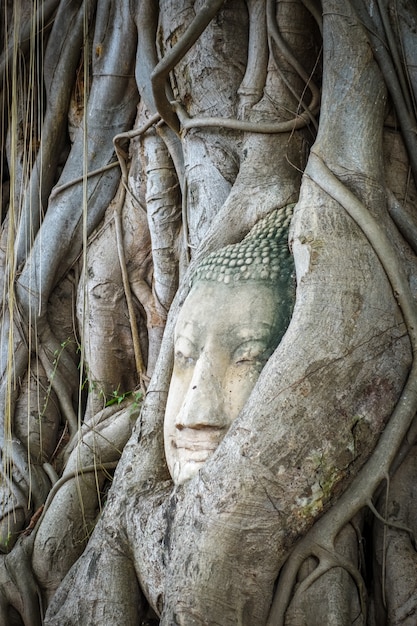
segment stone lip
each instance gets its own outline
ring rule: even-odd
[[[208,429],[211,432],[203,432],[207,429],[187,429],[187,433],[177,435],[174,446],[179,450],[196,451],[208,451],[213,452],[218,446],[224,435],[224,429]]]

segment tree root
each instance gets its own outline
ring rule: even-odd
[[[280,69],[278,63],[276,63],[277,70],[280,72],[281,76],[287,87],[294,96],[301,104],[306,111],[301,116],[305,121],[305,125],[311,122],[316,125],[314,116],[318,113],[320,105],[320,91],[313,81],[312,76],[308,74],[293,54],[279,31],[276,15],[276,6],[274,0],[267,0],[267,16],[268,36],[276,45],[288,64],[296,71],[299,76],[305,83],[305,87],[309,89],[311,93],[311,101],[309,106],[305,105],[295,92],[293,88]]]
[[[400,203],[392,192],[388,189],[389,200],[388,211],[401,234],[410,246],[415,254],[417,255],[417,225],[403,208]]]
[[[41,592],[33,576],[30,562],[31,558],[31,552],[25,538],[24,540],[17,544],[11,553],[5,556],[0,564],[0,623],[5,625],[9,623],[9,607],[13,607],[20,615],[23,622],[24,626],[41,626],[44,610]]]
[[[158,8],[156,3],[144,2],[140,2],[138,8],[136,19],[136,24],[140,33],[137,46],[137,56],[138,62],[135,69],[136,80],[141,96],[142,101],[152,116],[157,112],[157,108],[154,98],[151,77],[153,71],[158,64],[158,58],[156,48],[156,36],[158,21]],[[178,136],[169,126],[163,124],[158,127],[157,131],[165,143],[173,161],[178,177],[181,188],[183,187],[184,171],[184,162],[182,146]]]
[[[417,360],[414,355],[413,363],[405,387],[372,455],[340,498],[324,516],[317,521],[307,534],[296,546],[290,555],[282,570],[268,621],[266,626],[283,626],[286,612],[300,565],[311,555],[323,561],[323,555],[332,554],[338,564],[339,557],[335,553],[334,542],[341,529],[363,508],[369,504],[375,491],[388,474],[417,411]],[[412,347],[413,356],[417,350],[417,312],[407,279],[386,234],[359,199],[341,183],[339,179],[329,170],[319,156],[312,151],[305,174],[342,206],[356,222],[366,236],[377,255],[389,279],[395,296],[402,311]]]
[[[36,32],[44,31],[49,26],[48,22],[52,21],[53,15],[61,1],[59,0],[46,0],[37,10],[34,20]],[[25,54],[29,49],[31,41],[31,32],[33,25],[30,20],[26,20],[23,25],[18,36],[17,48],[18,47],[21,53]],[[15,42],[12,42],[1,56],[0,61],[0,83],[3,83],[5,76],[10,69],[13,61],[13,57],[15,53]]]
[[[90,465],[70,472],[62,476],[53,486],[48,495],[40,516],[37,521],[33,534],[34,538],[36,534],[36,530],[40,525],[53,500],[60,488],[70,480],[79,478],[88,473],[113,470],[117,467],[118,461],[113,461]]]
[[[164,104],[164,111],[160,110],[162,117],[168,114],[172,117],[172,107],[175,111],[181,124],[181,129],[176,128],[178,133],[180,129],[182,134],[193,128],[221,128],[246,132],[268,134],[291,132],[304,127],[311,122],[315,123],[314,116],[319,111],[320,103],[320,91],[291,52],[280,34],[276,23],[275,12],[275,2],[268,2],[267,9],[268,32],[289,64],[305,82],[313,95],[309,106],[303,105],[306,112],[298,114],[292,119],[279,122],[253,122],[239,119],[215,117],[198,117],[190,118],[180,103],[174,101],[170,103],[169,114],[166,110],[168,104]],[[169,69],[164,76],[164,81],[168,73],[182,57],[188,49],[184,43],[184,52],[181,47],[176,56],[170,52],[161,62],[154,71],[153,75],[154,93],[155,89],[154,77],[160,65],[167,58],[166,64]],[[299,99],[286,79],[284,79],[287,86],[296,98]],[[167,95],[163,92],[165,100]],[[162,88],[158,83],[157,88]],[[181,39],[177,45],[181,45]]]
[[[132,295],[123,247],[123,233],[121,216],[121,212],[124,202],[125,195],[123,192],[120,202],[118,202],[114,212],[114,217],[118,257],[122,276],[122,280],[127,306],[134,350],[136,369],[141,390],[146,394],[145,377],[145,365],[140,344],[138,326],[134,309]]]
[[[238,118],[244,119],[246,109],[251,107],[261,99],[263,92],[267,75],[268,53],[268,49],[266,29],[266,24],[265,5],[254,0],[246,0],[246,3],[249,16],[249,37],[248,56],[245,74],[237,92],[239,96]]]
[[[385,526],[406,532],[409,536],[412,543],[415,549],[417,545],[416,542],[416,538],[411,528],[410,528],[403,524],[396,522],[388,520],[381,515],[376,508],[372,502],[372,501],[368,500],[367,505],[370,510],[377,519]]]
[[[145,395],[148,381],[146,375],[146,370],[141,348],[140,344],[138,327],[135,314],[131,289],[124,251],[123,242],[122,212],[126,195],[126,191],[131,193],[128,184],[128,169],[125,155],[119,144],[123,141],[131,139],[142,135],[160,120],[160,114],[156,113],[146,123],[139,128],[116,135],[113,140],[114,145],[122,173],[121,179],[122,189],[119,188],[118,196],[115,200],[114,217],[116,236],[117,249],[123,284],[128,311],[131,330],[137,372],[141,390]]]
[[[178,133],[180,129],[179,122],[170,102],[167,97],[167,78],[169,73],[185,55],[192,46],[197,40],[217,13],[225,0],[208,0],[198,13],[185,32],[168,53],[162,58],[153,71],[151,77],[154,100],[158,111],[164,120],[174,131]]]
[[[318,546],[313,547],[310,555],[318,560],[318,565],[299,585],[294,593],[293,600],[303,596],[310,587],[322,576],[327,572],[334,568],[341,568],[348,572],[355,583],[359,593],[361,611],[363,615],[367,615],[366,590],[365,583],[359,569],[353,565],[351,561],[337,552],[334,544],[331,550]]]
[[[56,394],[63,414],[68,424],[70,435],[74,436],[78,429],[78,419],[72,403],[72,391],[69,387],[64,377],[59,370],[57,366],[52,365],[47,355],[45,346],[41,345],[39,347],[39,358],[52,387]]]
[[[401,82],[408,83],[404,77],[400,80],[399,76],[403,75],[402,64],[398,68],[392,60],[392,53],[386,41],[382,16],[384,8],[379,1],[377,4],[382,13],[378,15],[379,11],[374,11],[372,18],[370,16],[361,0],[352,0],[352,4],[357,14],[367,29],[369,38],[373,52],[382,72],[396,110],[414,178],[417,182],[417,144],[415,131],[416,123],[416,118],[412,108],[407,107],[407,98],[401,88]],[[405,93],[409,93],[408,88]],[[386,15],[385,22],[388,19]]]
[[[109,170],[119,166],[119,161],[114,161],[106,165],[97,169],[91,171],[84,175],[78,177],[61,185],[55,187],[49,196],[50,200],[54,199],[58,194],[66,190],[75,185],[83,182],[86,178],[88,179],[99,175]]]
[[[320,6],[320,3],[315,2],[315,0],[301,0],[303,4],[306,8],[311,14],[315,20],[319,28],[321,35],[323,31],[323,18]]]
[[[48,203],[48,197],[54,182],[60,155],[65,143],[68,109],[74,83],[68,77],[75,76],[79,58],[79,50],[83,40],[83,30],[84,8],[82,2],[67,4],[61,2],[47,49],[45,62],[50,65],[50,75],[54,77],[47,87],[47,108],[42,130],[42,136],[36,160],[31,172],[29,184],[24,195],[24,203],[16,236],[16,262],[18,266],[24,262],[31,249],[33,241],[42,223],[42,217]]]
[[[176,112],[181,123],[181,130],[182,134],[186,131],[195,128],[220,128],[260,134],[272,134],[285,133],[304,128],[310,119],[306,120],[305,114],[296,115],[294,118],[280,122],[251,122],[232,118],[212,117],[198,117],[190,118],[179,103],[173,102],[172,104],[175,108]],[[318,109],[312,112],[310,113],[317,113]]]

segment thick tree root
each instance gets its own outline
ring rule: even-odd
[[[344,566],[357,583],[361,598],[364,598],[363,584],[357,572],[347,563],[343,563],[335,551],[335,541],[338,534],[361,509],[371,502],[374,493],[388,474],[417,411],[417,359],[414,358],[407,382],[390,419],[378,442],[373,454],[340,498],[324,516],[317,521],[305,537],[298,543],[288,559],[282,570],[267,626],[283,626],[286,612],[300,566],[308,557],[315,557],[319,563],[319,576],[331,567]],[[398,261],[394,250],[385,233],[366,208],[353,193],[349,191],[325,165],[318,155],[312,153],[305,173],[320,187],[343,206],[363,231],[379,258],[388,276],[394,293],[401,308],[410,338],[414,356],[417,350],[417,312],[407,279]],[[313,574],[304,585],[309,585],[317,576]]]

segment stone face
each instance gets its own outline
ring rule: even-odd
[[[288,228],[292,213],[292,206],[275,211],[257,225],[241,243],[226,247],[205,259],[195,273],[191,291],[185,301],[176,325],[174,368],[166,407],[164,433],[166,459],[174,482],[180,484],[194,475],[214,452],[245,404],[266,362],[280,341],[288,325],[294,301],[293,265],[287,242]]]

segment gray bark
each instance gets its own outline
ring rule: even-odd
[[[413,558],[415,450],[416,368],[414,363],[416,314],[415,137],[415,10],[405,3],[323,0],[319,8],[310,1],[163,1],[159,3],[97,1],[59,5],[53,28],[45,32],[45,76],[35,75],[37,90],[44,77],[46,102],[36,111],[43,120],[39,150],[25,170],[26,139],[15,145],[14,121],[23,120],[30,89],[14,90],[20,112],[11,111],[6,150],[12,200],[2,230],[1,257],[6,309],[2,312],[1,383],[3,480],[1,491],[0,621],[16,626],[101,625],[153,623],[230,625],[411,624],[416,609]],[[174,327],[197,262],[211,251],[242,240],[254,224],[275,209],[296,203],[289,236],[297,273],[296,303],[288,331],[264,368],[246,404],[217,449],[195,477],[176,487],[170,478],[163,448],[163,421],[172,368]],[[364,570],[361,545],[366,532],[376,540],[365,557],[373,562],[374,581]],[[18,73],[17,54],[6,44],[0,68]],[[69,36],[67,14],[77,22],[77,39]],[[44,22],[33,14],[33,31],[41,33]],[[388,474],[393,474],[385,495],[381,489]],[[31,16],[30,3],[24,3],[22,16]],[[64,86],[58,76],[74,76]]]

